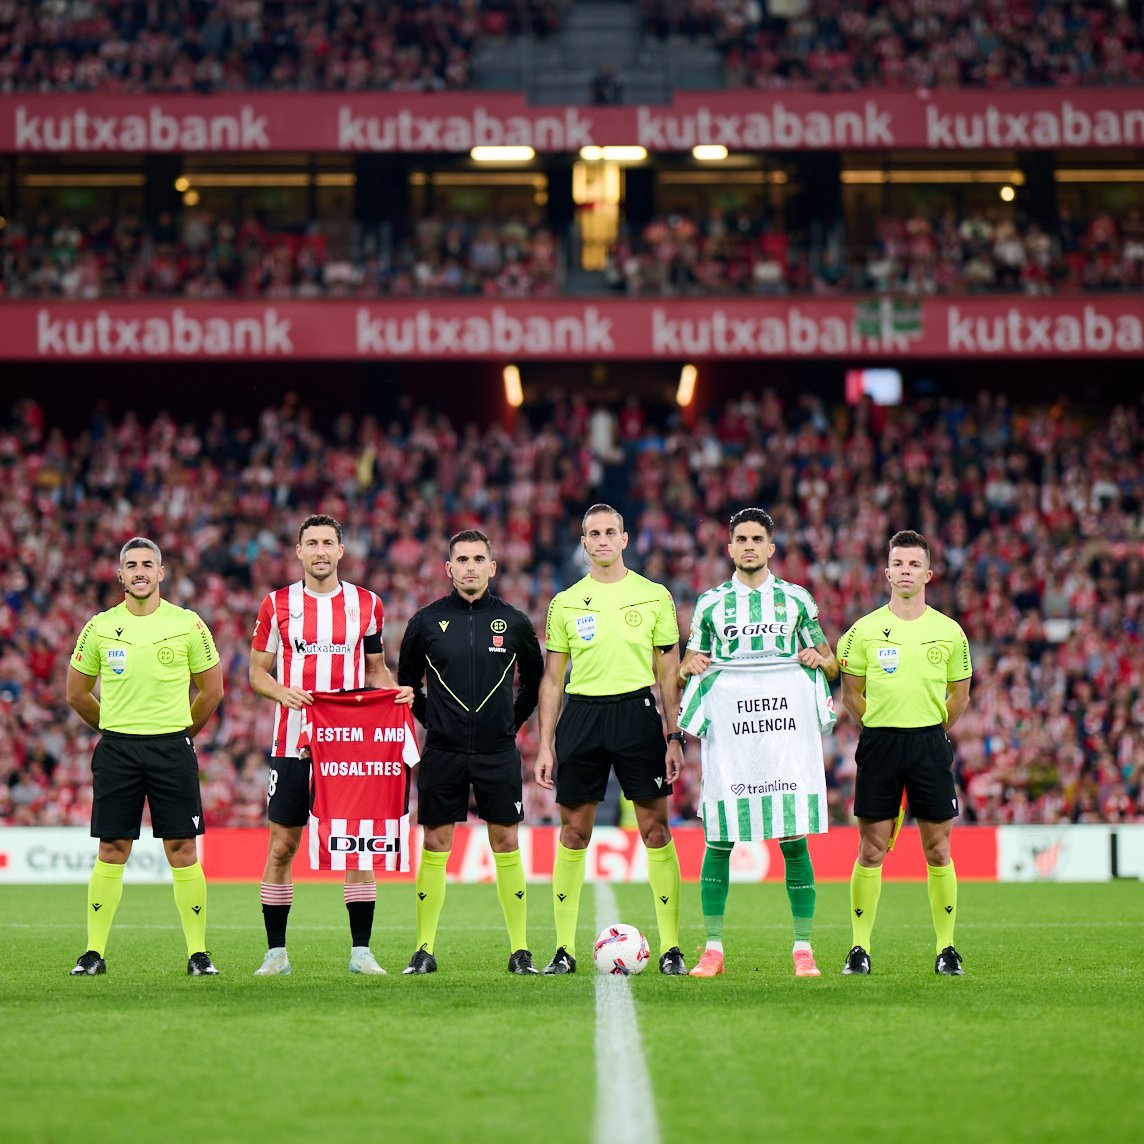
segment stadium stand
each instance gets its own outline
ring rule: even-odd
[[[378,4],[352,0],[288,3],[277,0],[166,0],[162,3],[68,0],[34,5],[0,1],[0,92],[23,91],[214,93],[256,90],[299,91],[387,91],[428,92],[469,87],[472,57],[483,37],[547,34],[559,28],[561,4],[555,0],[445,0]]]
[[[1139,2],[1106,3],[1094,0],[1036,3],[1031,0],[1001,3],[961,0],[929,4],[867,0],[769,0],[643,0],[644,22],[651,35],[711,41],[718,50],[729,86],[821,91],[852,91],[867,88],[969,88],[1001,90],[1031,87],[1136,86],[1144,80],[1144,25]]]
[[[178,224],[168,211],[149,226],[135,213],[79,220],[40,210],[28,224],[13,219],[0,232],[0,297],[73,298],[119,297],[280,298],[476,295],[504,297],[549,296],[556,292],[560,266],[558,241],[539,219],[515,214],[495,219],[425,217],[418,219],[410,235],[386,256],[375,253],[350,259],[335,256],[317,223],[306,234],[272,230],[254,213],[237,220],[215,217],[207,211],[187,211]]]
[[[933,400],[893,411],[869,405],[833,408],[808,395],[789,406],[765,389],[713,408],[691,430],[629,402],[617,410],[557,397],[508,429],[460,423],[406,399],[389,422],[340,415],[324,428],[293,394],[248,422],[217,409],[200,423],[99,411],[82,431],[66,435],[34,400],[20,400],[0,423],[0,468],[8,491],[0,507],[5,574],[0,606],[0,824],[87,824],[91,734],[63,705],[63,676],[76,631],[89,614],[114,602],[114,552],[122,536],[148,532],[162,544],[169,569],[165,595],[199,609],[215,632],[227,675],[227,698],[199,743],[206,811],[213,826],[262,823],[268,709],[249,692],[246,675],[251,618],[266,587],[294,579],[297,565],[289,539],[299,517],[319,506],[345,522],[348,567],[387,602],[387,654],[395,661],[406,619],[439,590],[421,571],[440,561],[451,531],[481,522],[496,538],[500,593],[526,609],[540,632],[550,595],[580,575],[576,528],[586,498],[620,489],[631,539],[631,564],[672,587],[685,631],[696,594],[726,577],[725,519],[744,503],[766,504],[778,522],[776,569],[815,592],[831,639],[855,616],[881,603],[884,539],[904,520],[935,541],[937,572],[929,600],[962,620],[973,645],[975,698],[959,729],[957,768],[966,819],[983,822],[1144,821],[1144,553],[1142,545],[1144,414],[1139,398],[1093,415],[1059,403],[1018,408],[1002,396]],[[846,822],[851,808],[856,730],[846,721],[825,741],[832,817]],[[699,759],[693,744],[672,806],[677,819],[693,818]],[[527,821],[553,822],[551,794],[526,782]],[[526,769],[535,757],[535,722],[521,737]]]
[[[254,214],[235,220],[192,209],[177,223],[168,212],[150,226],[134,213],[81,219],[40,210],[28,222],[12,218],[0,233],[0,298],[74,298],[163,296],[277,298],[484,295],[502,297],[552,296],[560,291],[567,236],[554,234],[537,213],[481,218],[423,216],[390,253],[336,258],[316,222],[305,234],[272,230]],[[611,252],[606,278],[613,289],[631,295],[682,296],[884,293],[900,294],[1134,292],[1144,289],[1144,216],[1132,206],[1117,217],[1104,210],[1088,221],[1063,212],[1054,228],[975,211],[961,219],[949,210],[934,218],[922,211],[878,220],[875,244],[826,244],[812,250],[746,211],[729,218],[717,209],[700,220],[687,215],[657,216],[635,237],[624,234]]]

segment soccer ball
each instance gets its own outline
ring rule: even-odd
[[[618,923],[605,928],[597,937],[593,953],[595,965],[598,971],[605,974],[626,976],[641,973],[650,960],[650,951],[645,937],[635,926]]]

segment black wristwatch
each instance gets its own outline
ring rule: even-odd
[[[675,731],[667,734],[666,738],[668,742],[672,742],[672,741],[680,743],[681,745],[685,743],[685,737],[683,731]]]

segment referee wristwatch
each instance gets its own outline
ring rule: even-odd
[[[675,731],[667,734],[666,739],[669,742],[679,742],[682,746],[685,742],[685,737],[683,731]]]

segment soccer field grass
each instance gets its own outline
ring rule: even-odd
[[[411,886],[382,886],[373,946],[389,977],[348,976],[348,934],[339,886],[299,886],[289,936],[293,977],[253,979],[264,948],[257,886],[211,885],[209,943],[221,976],[189,979],[170,888],[128,885],[115,922],[105,977],[72,979],[66,973],[83,947],[84,887],[0,887],[0,1019],[5,1097],[0,1132],[3,1141],[51,1141],[348,1139],[589,1142],[596,1139],[595,985],[589,953],[597,915],[591,886],[584,891],[575,978],[516,978],[504,971],[508,952],[493,886],[450,886],[437,944],[441,971],[430,977],[402,977],[415,938]],[[664,978],[651,969],[629,982],[662,1141],[837,1140],[1118,1140],[1136,1137],[1142,1114],[1140,1015],[1144,1008],[1144,894],[1138,882],[1075,886],[962,884],[957,941],[968,974],[960,979],[937,978],[925,885],[887,882],[881,899],[869,978],[844,978],[838,972],[850,944],[846,885],[819,885],[815,944],[822,978],[795,980],[791,974],[789,916],[782,885],[734,885],[729,903],[726,977],[708,980]],[[541,965],[554,946],[549,887],[530,886],[531,944]],[[643,927],[657,952],[647,886],[614,886],[620,918]],[[702,939],[697,886],[684,886],[683,947],[690,966]],[[626,1140],[622,1094],[608,1139]]]

